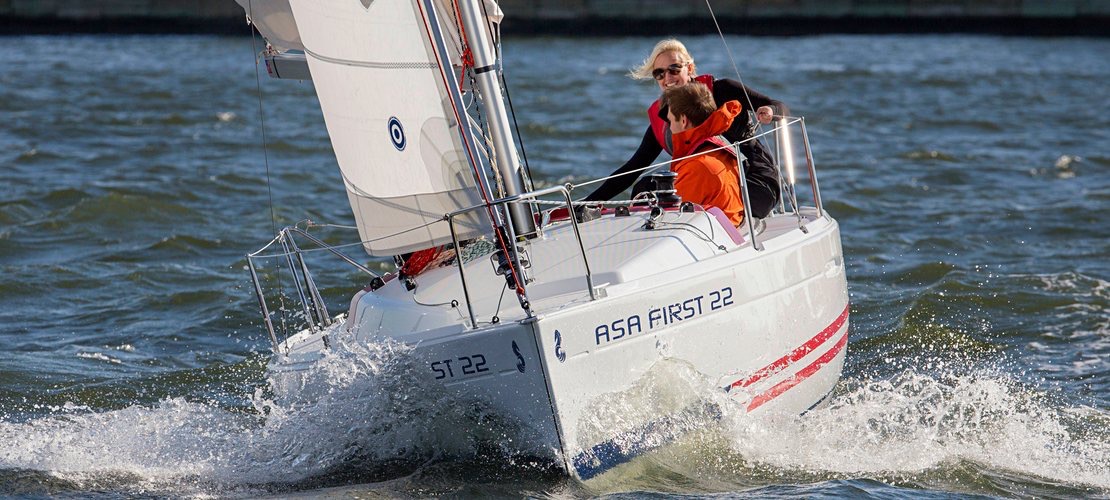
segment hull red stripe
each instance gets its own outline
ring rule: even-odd
[[[799,360],[815,350],[835,334],[843,325],[848,318],[850,305],[846,305],[844,310],[833,323],[828,326],[804,344],[746,378],[735,382],[725,390],[729,390],[739,387],[746,387],[762,379],[781,371],[791,364]]]
[[[846,344],[848,337],[846,330],[838,342],[828,351],[815,361],[793,376],[777,384],[767,391],[755,397],[747,408],[747,411],[752,411],[767,402],[775,398],[791,388],[795,386],[811,376],[832,360],[836,355],[842,351]]]

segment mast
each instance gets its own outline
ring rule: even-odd
[[[488,31],[488,26],[479,0],[458,0],[467,43],[473,55],[474,62],[473,77],[480,93],[484,112],[494,146],[494,159],[508,197],[518,195],[526,192],[523,176],[516,145],[512,138],[510,125],[497,75],[499,65]],[[508,208],[512,228],[517,236],[535,235],[536,229],[531,204],[509,203]]]

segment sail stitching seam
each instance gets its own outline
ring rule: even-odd
[[[356,61],[331,57],[320,54],[305,48],[305,53],[317,59],[327,62],[346,65],[379,69],[434,69],[436,66],[432,63],[408,62],[384,62]]]

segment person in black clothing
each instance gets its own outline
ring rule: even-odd
[[[651,54],[640,67],[631,71],[630,76],[637,79],[655,78],[661,90],[695,81],[701,82],[709,87],[716,103],[738,100],[748,113],[736,119],[730,129],[723,134],[727,141],[736,142],[752,137],[756,126],[754,121],[765,124],[770,123],[774,115],[786,116],[789,112],[785,104],[730,79],[715,79],[710,75],[697,75],[693,58],[681,42],[674,39],[666,39],[657,43]],[[649,125],[638,148],[631,158],[611,174],[619,176],[608,179],[583,199],[587,201],[600,201],[612,199],[636,182],[636,174],[619,175],[646,167],[654,162],[662,150],[673,151],[670,145],[670,130],[666,123],[667,111],[657,99],[648,109]],[[747,212],[758,218],[766,217],[779,201],[780,194],[778,170],[771,155],[757,139],[741,143],[740,149],[745,158],[745,176],[748,186],[750,202]]]

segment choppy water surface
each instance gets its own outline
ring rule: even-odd
[[[319,370],[329,395],[306,409],[272,403],[264,371],[268,351],[242,256],[271,238],[274,223],[287,225],[303,218],[350,224],[349,207],[310,84],[261,79],[269,152],[263,155],[251,39],[244,37],[7,37],[0,81],[0,340],[0,495],[121,496],[410,495],[663,496],[675,493],[772,497],[861,495],[1109,496],[1110,487],[1110,236],[1105,217],[1110,204],[1110,68],[1108,40],[906,36],[823,37],[728,39],[747,83],[790,104],[795,113],[807,117],[826,204],[842,225],[854,321],[847,366],[829,407],[792,419],[760,420],[733,412],[664,452],[638,460],[588,491],[501,449],[513,430],[475,409],[461,410],[411,381],[405,350],[397,345],[341,346]],[[624,77],[655,39],[508,39],[507,75],[530,162],[541,181],[600,176],[621,163],[637,144],[654,87]],[[688,38],[702,71],[728,76],[732,71],[718,38]],[[359,285],[340,273],[320,277],[337,305]],[[484,432],[461,436],[451,431],[474,420]]]

